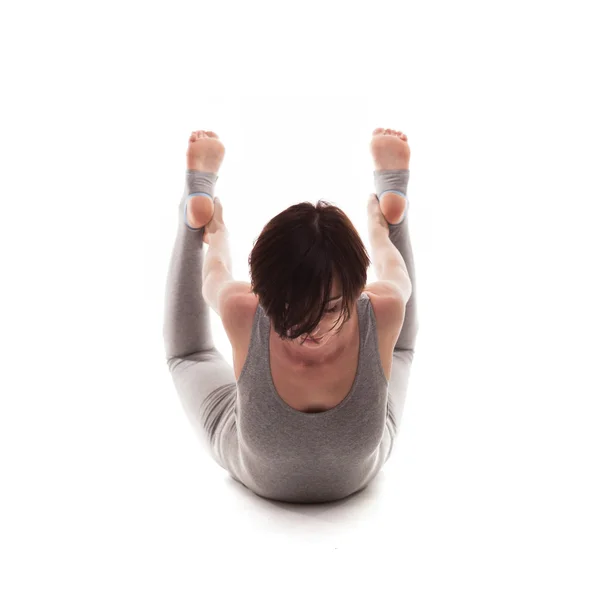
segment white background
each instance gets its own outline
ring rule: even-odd
[[[267,598],[364,598],[390,594],[407,599],[600,598],[599,385],[598,201],[598,35],[591,2],[452,2],[184,3],[112,2],[95,4],[60,1],[5,7],[0,32],[3,78],[1,140],[2,373],[0,383],[0,597],[8,599],[232,598],[242,593]],[[299,507],[266,501],[243,489],[203,453],[184,414],[166,367],[162,336],[163,296],[184,181],[186,144],[192,129],[217,131],[227,149],[217,188],[231,235],[234,277],[249,282],[247,257],[264,223],[291,204],[323,197],[344,209],[366,241],[366,201],[374,189],[368,140],[376,126],[404,130],[411,146],[410,223],[417,277],[420,328],[406,406],[393,456],[367,491],[346,502]],[[216,313],[212,313],[216,346],[230,359],[230,348]]]

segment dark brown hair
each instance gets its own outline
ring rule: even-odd
[[[333,283],[334,277],[339,278],[343,304],[340,318],[344,317],[344,323],[349,320],[355,304],[367,283],[367,270],[371,262],[362,240],[347,215],[339,208],[320,198],[316,205],[306,202],[293,205],[277,215],[266,224],[253,246],[248,262],[250,267],[252,292],[258,296],[260,304],[271,321],[274,329],[281,339],[294,339],[312,332],[322,319]]]

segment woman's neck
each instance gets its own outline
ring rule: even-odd
[[[353,345],[358,335],[358,322],[356,306],[354,313],[341,329],[339,334],[332,336],[322,348],[308,347],[303,347],[296,341],[283,341],[273,331],[273,338],[277,352],[288,364],[289,368],[300,370],[311,368],[322,368],[330,366],[339,360]]]

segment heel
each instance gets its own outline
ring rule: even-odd
[[[388,192],[392,192],[396,194],[405,198],[406,202],[404,210],[401,219],[398,223],[393,224],[386,220],[390,227],[396,227],[402,224],[406,217],[409,207],[409,200],[406,194],[400,190],[394,189],[387,189],[383,191],[382,190],[381,194],[376,194],[376,197],[379,203],[380,201],[380,196],[382,196]]]
[[[213,198],[210,194],[202,192],[196,192],[194,193],[190,193],[186,198],[184,204],[184,212],[183,216],[184,218],[184,222],[188,229],[195,231],[199,231],[204,229],[204,226],[197,228],[192,227],[189,223],[187,219],[187,206],[190,198],[196,196],[206,196],[213,200]]]

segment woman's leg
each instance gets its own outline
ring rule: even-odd
[[[167,275],[163,332],[167,363],[176,389],[185,411],[202,443],[219,464],[225,469],[225,459],[220,450],[222,437],[228,427],[232,427],[234,406],[236,395],[236,383],[233,369],[214,345],[210,324],[210,308],[202,296],[202,270],[205,252],[203,240],[204,228],[194,229],[185,220],[186,203],[191,193],[205,193],[213,198],[215,182],[219,176],[187,169],[185,187],[178,211],[178,227]]]
[[[388,420],[392,435],[395,436],[402,416],[414,352],[414,348],[418,330],[418,321],[416,301],[416,279],[413,252],[410,237],[408,221],[408,204],[404,218],[399,224],[389,226],[390,239],[401,254],[405,262],[412,285],[412,294],[406,306],[404,323],[394,349],[391,375],[389,383],[388,396]],[[397,191],[406,197],[409,175],[409,169],[398,170],[374,171],[376,193],[379,198],[386,191]]]
[[[416,309],[416,285],[413,256],[410,238],[407,215],[399,225],[390,225],[390,238],[403,257],[409,273],[412,284],[412,294],[406,306],[404,323],[393,352],[392,369],[388,388],[389,398],[389,420],[392,436],[396,435],[403,412],[414,354],[414,347],[418,330],[418,321]]]

